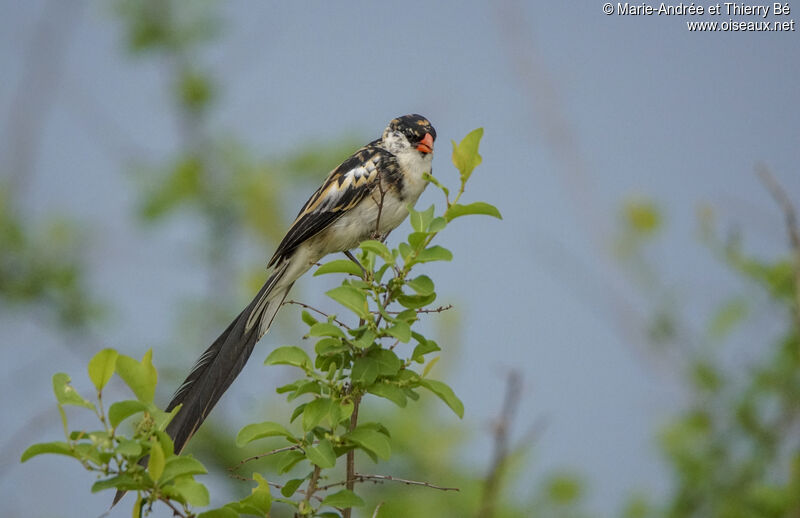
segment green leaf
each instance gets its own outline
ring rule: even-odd
[[[25,450],[21,457],[21,462],[25,462],[32,457],[43,454],[57,454],[75,457],[75,453],[67,442],[49,442],[47,443],[41,443],[33,444]]]
[[[412,249],[417,250],[421,250],[425,243],[425,241],[429,235],[427,232],[412,232],[408,237],[408,242]]]
[[[387,329],[386,332],[390,335],[396,338],[402,342],[407,343],[411,338],[411,330],[409,324],[403,321],[397,321],[392,327]]]
[[[251,495],[240,501],[243,504],[251,506],[260,511],[262,515],[266,515],[270,511],[272,499],[269,486],[267,481],[264,477],[257,473],[253,473],[253,479],[259,484],[251,490]]]
[[[431,222],[428,229],[429,233],[437,233],[441,231],[445,228],[447,224],[447,220],[443,217],[435,217]]]
[[[435,394],[450,407],[459,418],[463,418],[464,408],[463,404],[448,385],[442,382],[434,380],[422,379],[420,384]]]
[[[107,479],[100,480],[94,483],[91,488],[92,493],[108,489],[131,490],[143,489],[146,485],[146,483],[138,480],[128,473],[124,473],[119,475],[111,477]]]
[[[434,205],[431,205],[428,209],[419,212],[413,209],[413,207],[408,207],[409,211],[409,218],[413,229],[417,232],[426,232],[430,223],[433,219],[434,215]]]
[[[445,248],[438,245],[434,245],[423,250],[416,256],[416,262],[421,263],[435,261],[451,261],[454,254]]]
[[[324,336],[340,338],[345,338],[345,335],[341,328],[334,324],[326,322],[319,322],[319,323],[312,325],[309,331],[308,336]]]
[[[102,390],[114,374],[116,362],[119,353],[113,349],[108,348],[100,351],[91,359],[88,365],[88,373],[91,380],[94,384],[98,392]]]
[[[432,359],[425,366],[423,370],[422,377],[425,378],[441,358],[442,357],[436,357]]]
[[[167,483],[181,476],[188,475],[204,474],[208,471],[197,459],[187,456],[173,456],[168,459],[165,464],[160,478],[158,479],[160,483]]]
[[[354,410],[354,405],[352,401],[348,401],[339,403],[339,412],[340,416],[339,418],[339,422],[346,420],[350,418]]]
[[[187,476],[176,479],[173,484],[174,488],[184,499],[189,505],[197,507],[203,507],[209,505],[209,493],[206,487],[201,483],[194,480],[191,477]]]
[[[417,320],[417,312],[412,309],[405,309],[396,315],[395,321],[399,320],[411,324]]]
[[[351,286],[343,285],[328,291],[326,295],[351,310],[361,318],[367,319],[369,316],[369,311],[367,306],[366,295],[360,290]]]
[[[421,275],[407,282],[407,285],[420,295],[428,295],[434,292],[434,283],[427,275]]]
[[[354,275],[358,277],[363,277],[363,273],[360,267],[354,262],[348,259],[337,259],[324,264],[317,268],[313,275],[316,276],[333,273],[344,273]]]
[[[407,399],[404,391],[396,385],[385,383],[378,383],[373,385],[368,388],[368,392],[387,399],[391,401],[400,407],[405,407],[407,403]]]
[[[334,403],[329,398],[317,398],[306,405],[303,411],[303,428],[306,432],[309,431],[319,424],[323,419],[329,415],[331,407]]]
[[[369,347],[373,344],[377,334],[374,330],[368,328],[354,341],[355,345],[361,349],[365,349]]]
[[[273,365],[284,364],[306,369],[311,369],[311,361],[307,353],[302,349],[296,346],[283,346],[274,350],[269,354],[264,363],[266,365]]]
[[[293,412],[290,418],[290,423],[294,421],[297,417],[303,413],[306,405],[307,405],[307,403],[303,403],[299,405],[298,405]]]
[[[239,518],[240,514],[234,510],[228,507],[222,507],[220,508],[214,509],[203,512],[198,515],[197,514],[197,518]]]
[[[152,348],[145,353],[141,362],[139,362],[132,358],[124,355],[118,355],[116,363],[116,372],[131,389],[138,399],[145,403],[149,403],[153,402],[157,380],[157,372],[152,363]]]
[[[132,509],[132,515],[131,513],[132,518],[141,518],[142,514],[142,497],[141,493],[137,493],[136,500]]]
[[[383,376],[394,376],[400,369],[402,362],[393,351],[385,349],[377,348],[369,352],[369,356],[375,359],[378,365],[379,374]]]
[[[151,442],[150,454],[147,465],[147,470],[152,480],[157,481],[159,480],[164,471],[165,465],[165,455],[160,443],[154,439]]]
[[[308,311],[304,310],[301,313],[301,320],[309,326],[312,326],[318,322]]]
[[[116,402],[109,407],[108,416],[109,422],[112,428],[116,428],[119,424],[127,418],[137,413],[147,411],[148,409],[148,405],[138,400],[126,400],[122,401]]]
[[[275,422],[266,421],[261,423],[249,424],[242,428],[239,432],[236,438],[236,443],[237,447],[242,447],[255,440],[267,437],[282,436],[293,440],[293,435],[284,427],[280,424]]]
[[[306,448],[306,456],[312,463],[321,468],[326,469],[333,468],[336,463],[336,456],[330,441],[326,439],[322,439],[316,447],[310,447]]]
[[[53,390],[59,405],[72,405],[94,410],[96,406],[81,396],[70,384],[71,379],[66,373],[57,373],[52,377]]]
[[[422,363],[424,359],[424,355],[441,350],[435,341],[424,339],[420,341],[414,349],[412,353],[411,359],[418,362]]]
[[[128,457],[137,457],[141,455],[142,451],[142,446],[136,441],[128,439],[121,439],[118,445],[114,451],[117,454],[122,455]]]
[[[379,367],[377,362],[372,358],[368,356],[356,358],[353,364],[351,374],[353,381],[360,382],[365,385],[370,385],[376,380],[379,373]]]
[[[375,240],[367,240],[360,243],[360,248],[365,251],[374,253],[376,255],[382,258],[385,262],[390,264],[394,262],[394,258],[388,248],[384,244],[379,241]]]
[[[397,296],[397,301],[403,306],[410,309],[418,309],[428,305],[435,300],[436,296],[435,292],[428,295],[408,295],[402,294]]]
[[[315,351],[318,356],[326,356],[340,353],[347,350],[349,348],[339,339],[327,337],[318,341],[315,345]]]
[[[296,450],[293,450],[282,453],[277,459],[276,466],[280,475],[289,471],[297,464],[306,459],[305,454]]]
[[[74,444],[75,458],[92,462],[99,465],[103,463],[99,449],[99,445],[92,444],[87,442],[79,442],[81,443]]]
[[[329,495],[323,500],[322,505],[324,505],[344,509],[354,507],[360,507],[365,505],[365,501],[351,491],[346,489]]]
[[[301,383],[298,387],[293,393],[288,396],[287,401],[291,401],[304,394],[310,393],[319,394],[321,393],[320,383],[316,380],[312,380]]]
[[[402,257],[405,262],[407,262],[414,251],[408,244],[404,242],[400,242],[398,245],[398,250]]]
[[[448,222],[459,217],[467,215],[486,215],[501,219],[503,219],[498,209],[492,205],[484,202],[475,202],[467,205],[455,204],[451,205],[446,211],[445,216]]]
[[[280,490],[281,494],[286,498],[290,498],[296,491],[305,480],[305,478],[299,478],[295,479],[292,479],[286,482]]]
[[[391,454],[391,446],[387,437],[383,434],[373,429],[360,426],[344,435],[345,438],[364,449],[373,453],[384,460],[388,460]]]
[[[475,168],[482,162],[482,158],[478,152],[480,141],[484,132],[483,128],[477,128],[465,136],[460,143],[457,144],[452,140],[453,148],[452,161],[456,168],[460,171],[460,175],[462,184],[468,180]]]

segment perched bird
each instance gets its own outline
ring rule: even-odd
[[[330,173],[322,185],[305,203],[269,262],[272,273],[254,298],[201,356],[167,407],[167,412],[182,405],[166,430],[173,439],[176,453],[180,452],[245,365],[256,343],[267,331],[295,281],[321,259],[331,253],[348,251],[370,237],[382,239],[408,216],[407,206],[415,203],[427,185],[422,174],[430,172],[436,131],[427,119],[419,115],[411,114],[392,119],[380,137],[358,150]]]

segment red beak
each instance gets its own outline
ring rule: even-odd
[[[434,144],[432,136],[428,133],[426,133],[425,137],[419,142],[416,149],[423,153],[431,153],[433,150],[433,146]]]

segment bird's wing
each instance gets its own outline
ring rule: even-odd
[[[310,197],[301,210],[268,263],[269,268],[291,254],[301,244],[326,228],[368,196],[379,180],[379,170],[390,166],[395,159],[393,154],[377,146],[373,142],[357,151],[329,174],[322,186]]]

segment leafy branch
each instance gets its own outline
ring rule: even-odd
[[[154,503],[163,502],[177,516],[205,518],[234,518],[242,514],[267,515],[274,500],[289,506],[296,517],[349,517],[351,508],[366,505],[355,491],[355,483],[392,481],[451,492],[458,488],[386,475],[365,474],[357,472],[355,452],[360,451],[376,463],[388,460],[392,454],[391,433],[382,422],[365,421],[359,405],[364,398],[372,396],[390,401],[401,408],[420,398],[421,388],[440,398],[460,419],[465,406],[446,383],[429,377],[441,347],[414,328],[422,314],[435,314],[450,309],[450,305],[433,306],[437,296],[432,278],[415,272],[428,262],[453,260],[451,252],[433,241],[455,218],[474,214],[501,217],[498,209],[484,202],[459,203],[472,172],[481,161],[477,148],[483,131],[478,128],[453,147],[453,162],[460,171],[460,187],[451,201],[449,190],[430,174],[426,178],[443,191],[447,208],[437,217],[434,205],[422,212],[408,206],[413,233],[391,250],[377,238],[361,242],[358,253],[320,265],[313,275],[345,274],[340,284],[325,294],[341,306],[340,314],[329,314],[302,302],[288,301],[302,307],[301,317],[307,328],[304,338],[314,339],[313,358],[301,347],[291,345],[275,348],[264,361],[266,365],[286,365],[299,370],[299,377],[276,390],[296,405],[286,423],[267,421],[245,425],[235,437],[240,448],[256,441],[278,439],[287,443],[246,458],[230,469],[234,477],[243,478],[235,472],[248,462],[268,456],[276,461],[270,480],[255,472],[251,479],[256,485],[247,498],[195,515],[191,508],[209,505],[208,490],[193,478],[207,470],[193,457],[176,455],[165,427],[173,415],[161,411],[152,403],[157,379],[150,352],[139,362],[107,348],[89,363],[89,374],[97,389],[97,404],[87,401],[71,387],[67,374],[54,375],[54,387],[68,441],[33,445],[23,454],[23,461],[41,453],[59,453],[77,458],[85,468],[101,475],[92,492],[110,488],[137,493],[134,514],[149,513]],[[80,406],[93,411],[103,427],[99,431],[69,431],[64,405]],[[102,389],[115,372],[131,388],[137,399],[113,403],[105,413],[102,401]],[[118,426],[133,415],[140,418],[129,438],[119,433]],[[326,483],[344,456],[345,477],[341,482]],[[280,483],[271,479],[285,475],[293,477]],[[278,489],[281,496],[271,494],[270,488]]]

